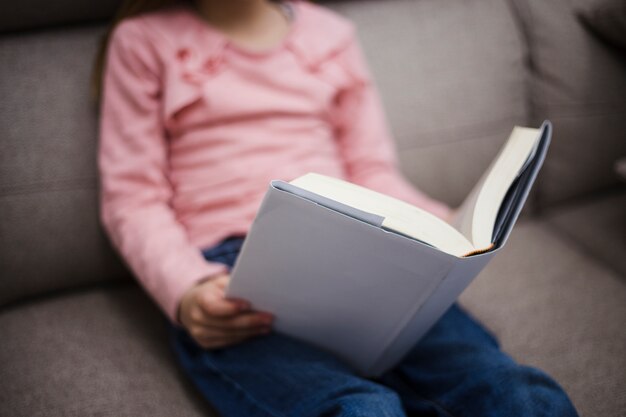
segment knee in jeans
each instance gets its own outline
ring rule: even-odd
[[[497,384],[501,384],[508,399],[517,402],[519,406],[527,407],[535,410],[540,414],[532,414],[537,415],[568,417],[576,417],[577,413],[566,393],[555,380],[542,371],[534,367],[519,365],[514,365],[510,366],[502,367],[496,369],[497,379]]]
[[[342,416],[359,417],[404,417],[405,415],[399,395],[394,391],[383,386],[377,387],[358,386],[341,389],[325,400],[311,417],[338,417]]]

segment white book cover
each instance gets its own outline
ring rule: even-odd
[[[511,188],[502,204],[493,238],[494,247],[490,251],[465,257],[454,256],[423,242],[382,228],[382,217],[359,211],[279,180],[272,180],[232,272],[226,296],[250,300],[253,308],[274,313],[274,330],[294,337],[331,352],[350,365],[362,376],[378,376],[395,365],[444,313],[505,243],[521,210],[544,159],[551,138],[551,125],[546,120],[539,131],[540,141],[532,158]]]

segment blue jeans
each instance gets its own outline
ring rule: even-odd
[[[457,305],[453,305],[438,322],[395,368],[377,378],[361,378],[334,357],[305,343],[275,332],[220,349],[206,350],[197,345],[184,329],[170,324],[171,343],[180,365],[204,396],[223,417],[309,417],[458,416],[484,417],[489,416],[578,416],[567,395],[554,380],[540,370],[518,364],[500,350],[495,338]],[[226,239],[216,246],[203,251],[205,259],[233,266],[244,238],[236,236]]]

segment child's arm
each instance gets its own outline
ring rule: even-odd
[[[199,249],[191,244],[183,227],[177,220],[169,204],[172,190],[167,177],[167,153],[166,140],[160,116],[160,93],[159,65],[137,21],[122,22],[113,32],[108,49],[101,108],[99,152],[98,156],[101,184],[101,220],[114,245],[124,258],[139,280],[174,323],[181,296],[199,281],[227,271],[226,265],[206,262]]]
[[[353,80],[352,85],[341,91],[338,97],[336,113],[338,122],[336,132],[339,147],[346,165],[350,181],[398,198],[425,209],[446,220],[450,219],[453,213],[449,206],[428,196],[409,183],[400,171],[394,144],[386,119],[377,88],[369,71],[358,40],[355,34],[350,42],[337,58]]]

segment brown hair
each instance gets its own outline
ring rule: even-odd
[[[186,3],[194,5],[197,0],[124,0],[106,31],[100,40],[95,59],[91,77],[91,94],[97,106],[101,95],[102,83],[107,48],[111,34],[118,23],[120,23],[123,19],[135,16],[143,13],[152,11],[180,3]],[[272,0],[270,1],[278,2],[282,0]]]

